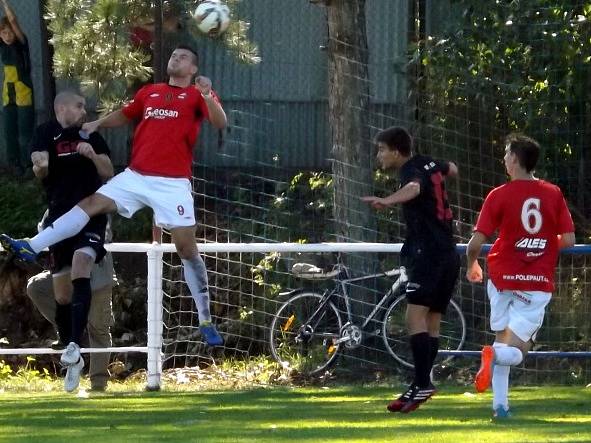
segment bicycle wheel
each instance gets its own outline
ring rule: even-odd
[[[281,364],[287,364],[301,374],[313,375],[326,369],[336,358],[339,348],[338,341],[342,324],[340,314],[332,302],[326,303],[319,312],[316,312],[325,296],[311,292],[302,292],[292,297],[281,306],[273,318],[270,329],[270,346],[273,357]]]
[[[388,351],[398,362],[407,367],[414,368],[413,361],[405,320],[406,308],[407,305],[405,296],[398,296],[387,309],[384,318],[382,328],[383,338],[385,346]],[[466,322],[460,308],[455,301],[451,300],[446,313],[441,319],[440,332],[440,350],[460,350],[464,344],[466,332]],[[446,363],[454,357],[446,357],[440,364]]]

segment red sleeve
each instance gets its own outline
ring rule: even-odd
[[[498,198],[497,197],[497,192],[493,189],[488,195],[485,200],[473,231],[477,231],[483,234],[487,237],[490,237],[499,228],[500,224],[499,213],[497,205]]]
[[[131,101],[124,105],[122,109],[121,108],[122,112],[129,120],[141,118],[143,116],[144,108],[144,99],[146,94],[147,86],[144,86],[139,90]]]
[[[575,232],[574,224],[569,210],[566,202],[561,192],[558,205],[558,233],[556,234],[561,234]]]

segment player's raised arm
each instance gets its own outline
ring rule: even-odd
[[[208,77],[202,76],[197,76],[194,83],[201,93],[204,99],[208,109],[210,123],[218,129],[222,129],[226,127],[227,123],[227,117],[221,105],[215,96],[212,90],[212,82]]]
[[[4,8],[6,16],[10,25],[10,26],[16,37],[23,45],[26,41],[26,37],[19,24],[16,16],[8,4],[7,0],[2,0],[2,4]]]
[[[128,124],[130,120],[123,114],[122,110],[117,110],[101,118],[91,122],[84,123],[82,126],[82,130],[89,134],[90,134],[96,131],[100,128],[110,128],[122,126]]]

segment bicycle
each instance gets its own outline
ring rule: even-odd
[[[272,320],[270,328],[270,348],[274,359],[283,365],[287,365],[304,375],[314,375],[322,372],[332,364],[343,347],[347,349],[353,349],[359,346],[367,335],[381,335],[386,349],[393,358],[405,367],[413,368],[412,357],[405,324],[406,299],[404,291],[398,291],[407,283],[408,279],[405,267],[394,268],[388,271],[354,278],[350,277],[348,268],[341,264],[335,265],[332,271],[326,272],[312,265],[301,263],[293,265],[292,274],[298,278],[308,280],[334,280],[334,288],[325,290],[323,294],[300,288],[287,293],[290,298],[280,306]],[[361,325],[354,324],[351,309],[351,300],[347,290],[349,284],[381,277],[397,277],[390,288],[384,295]],[[464,344],[466,333],[466,322],[460,308],[453,299],[441,321],[440,350],[460,350]],[[381,327],[370,334],[367,328],[382,307],[387,307],[381,322]],[[337,307],[341,298],[344,302],[346,321],[343,325],[340,311]],[[446,362],[453,357],[447,357]]]

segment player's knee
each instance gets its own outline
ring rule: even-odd
[[[79,207],[86,212],[89,217],[92,217],[96,215],[113,212],[117,209],[114,201],[109,198],[104,196],[101,194],[95,193],[85,198],[77,204]]]
[[[181,259],[190,260],[194,258],[197,254],[197,250],[195,245],[190,242],[178,242],[176,245],[178,255]]]
[[[91,273],[92,268],[94,265],[96,254],[93,255],[84,250],[77,250],[74,254],[72,262],[71,277],[72,279],[83,278],[89,278]]]

